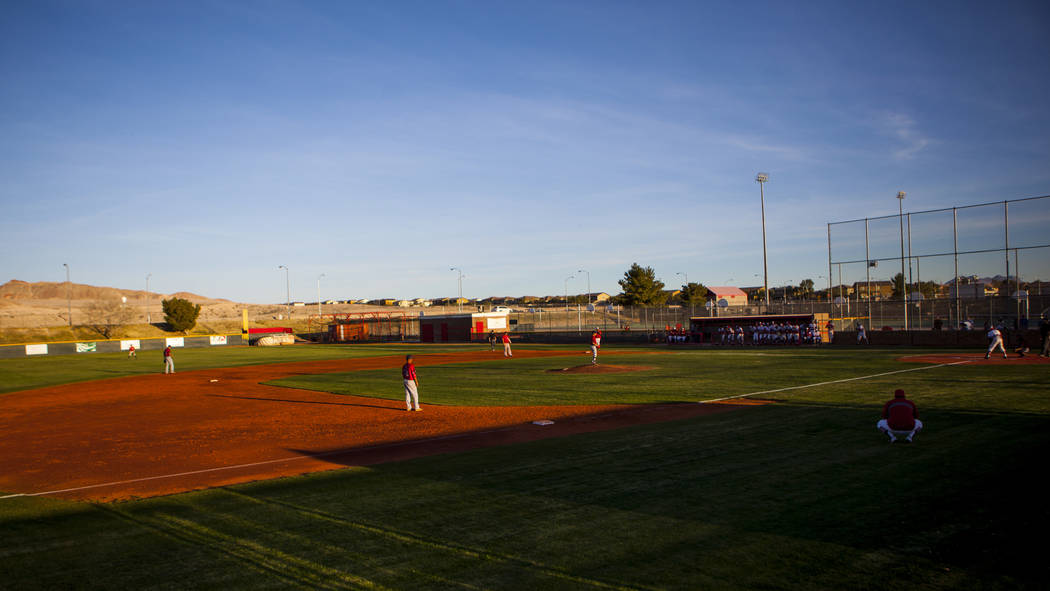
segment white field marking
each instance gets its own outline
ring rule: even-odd
[[[942,367],[969,363],[973,360],[965,360],[956,362],[913,368],[843,379],[803,385],[749,393],[707,400],[699,401],[700,404],[722,401],[759,395],[813,387],[838,383],[860,380],[894,374],[932,369]]]
[[[49,495],[149,481],[246,468],[285,462],[291,462],[308,459],[317,459],[330,456],[341,455],[377,449],[398,447],[408,445],[433,442],[465,437],[473,435],[493,433],[519,427],[516,425],[508,427],[477,432],[455,434],[419,440],[396,442],[365,447],[331,451],[309,455],[301,455],[284,458],[184,472],[110,482],[71,488],[30,493],[18,493],[0,496],[0,500],[22,497],[32,497]]]

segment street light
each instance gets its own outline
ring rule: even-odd
[[[318,276],[317,283],[317,298],[318,312],[319,320],[322,313],[321,301],[320,290],[320,280],[326,276],[324,273],[323,273]]]
[[[591,293],[590,278],[590,272],[586,270],[579,270],[576,272],[583,273],[587,273],[587,297],[588,305],[592,304],[590,298]]]
[[[764,281],[763,285],[765,296],[765,304],[768,310],[769,303],[768,286],[768,270],[767,259],[766,236],[764,210],[764,183],[768,181],[768,173],[760,172],[756,175],[756,180],[760,185],[760,198],[761,208],[762,230],[763,254],[763,273]]]
[[[286,272],[286,298],[287,316],[289,320],[291,317],[291,308],[290,291],[290,287],[289,268],[284,265],[279,265],[279,269],[283,268]]]
[[[65,263],[62,263],[66,270],[67,280],[67,310],[68,322],[71,329],[72,327],[71,304],[71,290],[70,269],[69,265]]]
[[[901,264],[902,292],[904,315],[904,330],[908,331],[908,313],[906,276],[904,272],[904,239],[903,216],[903,203],[906,193],[900,190],[897,195],[899,202],[900,235],[901,255]],[[869,289],[868,297],[870,302],[871,293]]]
[[[461,304],[462,296],[462,284],[463,274],[461,269],[457,267],[451,267],[450,270],[458,271],[458,297],[457,301],[458,307],[459,312],[462,312],[462,302]]]
[[[569,280],[574,279],[575,276],[570,276],[565,279],[564,283],[565,291],[565,307],[566,313],[568,310],[567,287],[567,284]]]
[[[681,272],[676,272],[675,275],[682,275],[685,280],[685,286],[687,293],[689,289],[689,282],[687,273]],[[689,294],[690,301],[691,305],[691,316],[695,311],[695,307],[692,303],[692,294]]]
[[[147,323],[151,325],[151,317],[149,308],[150,302],[150,279],[152,275],[151,273],[146,275],[146,301]]]

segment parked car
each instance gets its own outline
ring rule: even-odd
[[[509,313],[513,312],[513,309],[505,306],[495,306],[492,311],[498,313]]]

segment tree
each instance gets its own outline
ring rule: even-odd
[[[814,293],[814,281],[808,278],[801,281],[799,285],[799,292],[804,299],[810,296]]]
[[[893,290],[891,297],[895,298],[904,299],[905,287],[904,275],[901,273],[897,273],[892,279]]]
[[[663,293],[664,283],[656,279],[654,270],[650,267],[642,267],[633,262],[631,267],[624,274],[624,278],[618,282],[623,290],[625,302],[629,305],[638,305],[647,306],[663,304],[667,298],[667,294]]]
[[[89,305],[86,310],[87,326],[104,338],[109,339],[113,335],[116,328],[130,321],[133,314],[122,302],[115,300],[97,300]]]
[[[683,303],[687,305],[693,306],[705,303],[707,292],[707,288],[700,283],[690,282],[682,286],[680,297]]]
[[[162,309],[165,315],[165,322],[175,331],[184,332],[192,329],[195,325],[200,312],[201,306],[193,304],[187,300],[174,297],[169,300],[162,300]]]

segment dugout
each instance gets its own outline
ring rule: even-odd
[[[690,332],[694,335],[699,335],[701,342],[718,342],[718,329],[728,326],[739,326],[745,328],[746,337],[749,341],[751,336],[746,328],[761,323],[794,324],[801,325],[816,322],[821,335],[821,340],[826,342],[826,324],[829,317],[826,313],[811,313],[807,314],[752,315],[746,316],[698,317],[690,317]]]
[[[420,342],[469,342],[479,340],[484,340],[489,332],[503,333],[509,331],[509,323],[508,314],[504,312],[491,312],[487,313],[478,313],[432,316],[423,316],[419,317],[420,327]]]

